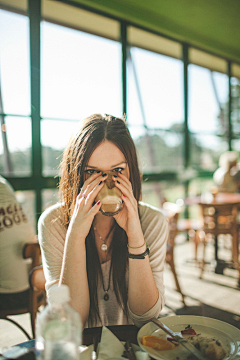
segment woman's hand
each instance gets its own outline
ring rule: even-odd
[[[85,241],[85,239],[88,234],[95,216],[99,211],[101,205],[100,201],[93,205],[95,199],[97,195],[103,186],[106,178],[107,174],[102,175],[100,172],[92,175],[86,180],[77,198],[72,217],[68,228],[67,235],[67,239],[70,235],[75,237],[75,236],[79,237]]]
[[[114,216],[115,219],[120,227],[121,227],[126,231],[128,238],[129,244],[132,245],[138,244],[139,242],[143,243],[143,236],[138,211],[138,204],[133,194],[131,182],[127,178],[127,177],[120,173],[118,173],[118,177],[114,176],[112,177],[115,182],[115,186],[122,192],[123,208],[118,214]]]

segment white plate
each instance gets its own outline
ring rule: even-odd
[[[215,337],[220,340],[227,354],[224,359],[225,360],[240,359],[240,330],[237,328],[227,323],[215,319],[198,316],[191,316],[188,315],[184,316],[176,316],[164,317],[160,319],[166,325],[175,332],[178,332],[185,329],[189,324],[195,330],[197,334],[200,333],[204,336],[210,336]],[[171,350],[158,350],[142,345],[141,340],[143,335],[151,335],[164,337],[164,331],[159,328],[156,324],[149,322],[142,327],[139,331],[137,337],[138,342],[141,349],[146,351],[149,355],[155,359],[160,360],[164,359],[165,360],[186,360],[189,352],[180,345]]]

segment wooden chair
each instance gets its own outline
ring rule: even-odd
[[[227,265],[218,260],[218,236],[222,234],[230,234],[232,241],[232,253],[231,266],[238,270],[239,276],[238,282],[240,286],[240,273],[239,258],[238,225],[237,220],[238,210],[239,204],[231,203],[220,203],[216,204],[214,203],[208,204],[200,203],[201,210],[203,219],[203,230],[205,234],[204,241],[203,252],[203,256],[200,277],[201,278],[204,270],[205,262],[205,254],[207,242],[207,235],[210,234],[214,237],[215,241],[215,259],[217,264],[215,272],[221,274],[223,273],[223,267]]]
[[[179,233],[182,232],[187,233],[190,241],[194,243],[194,257],[193,261],[197,263],[199,263],[198,258],[198,249],[200,242],[202,242],[203,237],[202,235],[203,223],[202,219],[179,219],[177,223],[177,228]]]
[[[179,282],[175,266],[174,256],[175,240],[176,236],[178,233],[177,224],[179,216],[179,214],[181,211],[181,207],[180,207],[173,203],[172,203],[167,202],[163,204],[163,208],[166,214],[169,224],[169,235],[167,245],[166,259],[166,263],[170,266],[175,282],[177,291],[181,294],[183,304],[186,305],[185,302],[185,296],[182,291]]]
[[[197,263],[199,262],[198,259],[198,249],[199,243],[203,241],[202,240],[201,231],[203,227],[203,222],[201,218],[199,219],[191,219],[181,218],[180,220],[178,216],[177,225],[177,229],[178,233],[186,233],[190,241],[194,243],[194,258],[190,260],[192,260]],[[179,212],[179,213],[183,212],[184,204],[180,205],[179,205],[175,203],[168,202],[164,202],[163,205],[163,209],[167,211],[167,213],[174,214],[174,212]]]
[[[23,258],[26,259],[30,258],[32,260],[30,272],[30,281],[29,300],[27,306],[24,308],[20,308],[5,310],[0,310],[0,318],[8,321],[14,324],[25,334],[28,339],[31,339],[31,337],[21,325],[14,320],[9,318],[9,316],[30,313],[33,338],[35,337],[35,326],[36,314],[40,306],[46,305],[46,297],[44,285],[45,285],[45,279],[41,286],[37,290],[37,287],[33,284],[36,278],[34,269],[39,268],[41,261],[41,254],[40,247],[38,243],[26,243],[23,248]]]
[[[29,275],[30,292],[31,292],[30,300],[31,318],[31,325],[32,329],[33,337],[35,337],[36,318],[38,311],[39,313],[39,308],[41,305],[46,306],[47,303],[46,298],[45,284],[46,280],[45,279],[42,265],[34,267],[30,272]]]

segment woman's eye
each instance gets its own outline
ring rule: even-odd
[[[88,169],[84,171],[86,172],[84,173],[91,175],[95,173],[97,171],[92,169]]]
[[[125,169],[120,167],[118,168],[116,168],[112,171],[116,172],[120,172],[120,173]]]

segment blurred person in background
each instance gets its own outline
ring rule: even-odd
[[[219,191],[224,192],[229,192],[233,193],[235,192],[239,192],[240,184],[240,166],[237,162],[238,160],[238,156],[237,152],[233,151],[227,151],[222,154],[219,159],[219,167],[215,172],[213,176],[213,179],[218,188]]]
[[[24,212],[21,205],[17,200],[13,189],[7,180],[0,176],[0,310],[19,308],[25,308],[29,300],[29,283],[28,279],[29,267],[29,260],[23,259],[22,252],[24,244],[31,242],[37,242],[37,237]]]

